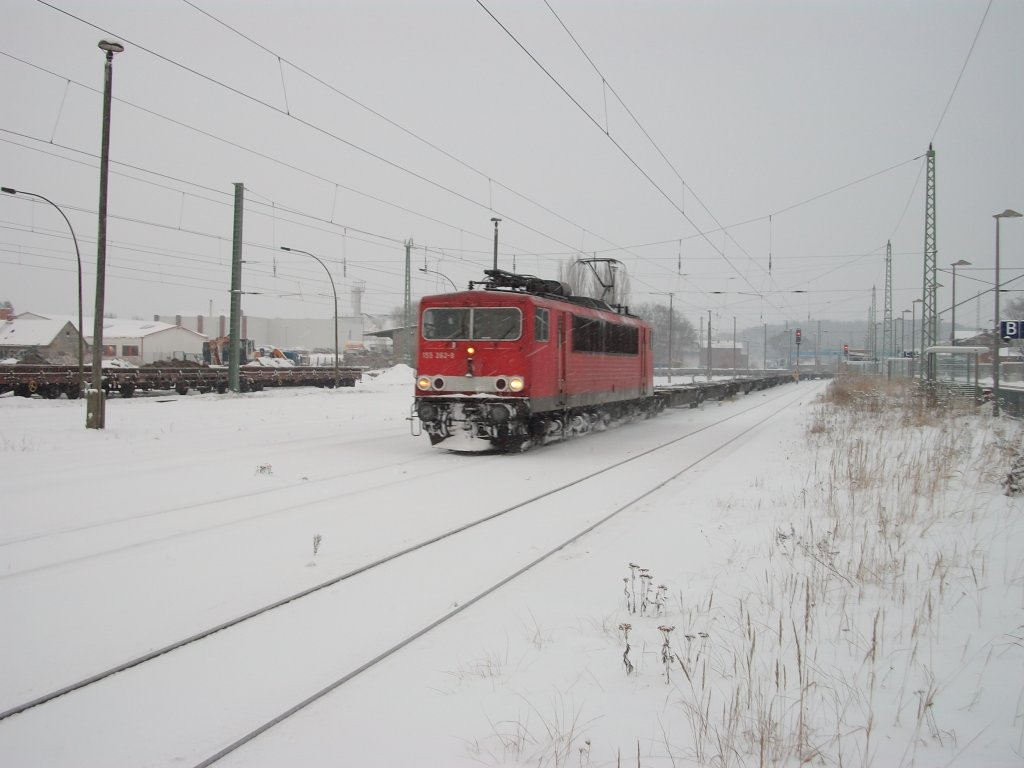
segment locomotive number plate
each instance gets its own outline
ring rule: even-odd
[[[421,356],[425,359],[453,359],[456,357],[455,352],[449,351],[442,351],[436,352],[424,351]]]

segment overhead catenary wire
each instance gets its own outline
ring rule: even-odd
[[[309,120],[302,118],[245,91],[215,78],[152,49],[140,43],[91,22],[45,0],[36,0],[36,2],[105,34],[117,37],[135,48],[218,87],[222,88],[255,104],[285,117],[315,132],[372,158],[394,169],[442,191],[460,200],[485,210],[501,213],[506,221],[512,221],[526,230],[570,248],[568,244],[556,237],[533,227],[508,213],[494,209],[488,204],[475,199],[351,141]]]
[[[302,69],[283,57],[278,56],[269,48],[264,47],[266,52],[271,55],[277,56],[278,67],[280,67],[282,61],[290,67],[294,67],[297,71],[301,71],[305,75],[310,76],[315,78],[315,75],[311,75],[308,71]],[[558,16],[557,14],[554,14],[554,10],[552,9],[550,4],[546,3],[548,6],[548,8],[552,10],[552,12],[566,30],[567,32],[580,49],[583,54],[590,60],[590,58],[582,48],[579,43]],[[216,19],[209,14],[204,11],[195,4],[186,0],[186,4],[199,11],[205,14],[219,23],[224,24],[218,19]],[[655,265],[662,266],[661,260],[647,255],[643,255],[645,256],[639,257]],[[608,87],[623,106],[629,113],[629,109],[622,99],[612,86],[611,86],[609,82]],[[343,93],[339,90],[328,84],[322,78],[317,78],[317,81],[322,83],[328,87],[330,87],[336,92],[342,95],[346,98],[352,98]],[[67,12],[63,11],[50,3],[42,2],[42,5],[61,11],[63,14]],[[427,141],[417,134],[409,131],[410,135],[416,136],[417,139],[423,141]],[[575,249],[571,249],[567,248],[567,250],[561,253],[570,254],[578,251]],[[68,85],[71,81],[65,79],[65,97],[66,99]],[[722,226],[721,229],[726,230],[732,228],[738,225],[730,225],[726,226]],[[295,215],[303,216],[307,215],[300,211],[294,211]],[[451,227],[455,227],[458,225],[449,224],[445,222],[437,222]],[[466,166],[470,168],[475,172],[482,173],[482,172],[472,166]],[[681,175],[677,172],[673,166],[673,173],[674,171],[681,181],[682,179]],[[287,115],[289,111],[286,105],[282,113]],[[448,153],[453,160],[460,162],[455,156]],[[393,237],[392,240],[401,241],[403,239],[399,237]],[[607,78],[601,73],[602,80],[607,83]],[[833,191],[837,191],[842,188],[836,188],[835,190],[831,190],[827,193],[822,194],[829,194]],[[390,204],[390,202],[385,200],[381,200],[379,201],[385,204]],[[952,95],[951,93],[950,102],[947,102],[947,110],[949,107],[949,105],[952,101]],[[591,231],[583,227],[579,228],[585,232]],[[444,152],[444,150],[439,147],[436,147],[437,151]],[[269,160],[277,162],[277,160],[268,156],[267,156]],[[599,72],[595,64],[591,61],[592,66],[594,66],[595,70]],[[630,114],[638,124],[639,126],[639,121],[636,121],[635,117],[630,111]],[[233,31],[237,33],[237,30],[235,30],[228,25],[225,25]],[[464,232],[464,227],[459,226],[460,234],[463,230]],[[260,45],[259,44],[250,38],[251,42],[256,45]],[[780,259],[787,257],[783,255],[776,257]],[[977,40],[979,35],[975,34],[975,43]],[[219,81],[214,80],[207,78],[213,82],[218,82],[220,85]],[[675,242],[676,238],[674,238],[668,242]],[[635,246],[624,246],[624,248],[631,248]],[[332,224],[337,223],[332,221],[326,223]],[[382,119],[387,119],[382,114],[381,116]],[[640,126],[646,135],[646,130],[644,130],[642,126]],[[699,237],[702,235],[699,234],[692,237]],[[968,66],[966,61],[965,61],[964,67]],[[198,74],[202,77],[201,73],[197,73],[193,72],[194,74]],[[972,50],[973,52],[974,46],[972,42]],[[222,140],[217,137],[213,137],[218,140]],[[763,290],[759,288],[755,288],[755,290]],[[945,116],[945,109],[943,112],[943,116]],[[535,253],[532,255],[543,255],[539,254]],[[283,71],[282,73],[282,79],[284,78]],[[58,77],[62,77],[59,75],[53,74]],[[961,75],[963,74],[963,70],[961,70]],[[707,231],[715,231],[713,230],[704,230]],[[986,8],[986,16],[988,12]],[[978,31],[980,34],[980,26]],[[490,175],[486,178],[490,179]],[[334,209],[332,206],[332,214]],[[469,234],[473,234],[471,230]],[[35,140],[42,140],[40,139],[32,139]],[[167,61],[166,57],[160,57],[166,59]],[[331,184],[336,183],[332,181]],[[147,50],[144,47],[143,50]],[[222,194],[219,192],[218,190],[218,194]],[[568,223],[568,219],[564,219],[567,221]],[[402,128],[406,131],[407,129]],[[70,13],[66,15],[71,15]],[[72,18],[77,18],[76,16]],[[360,106],[365,106],[364,104]],[[898,167],[897,165],[893,167]],[[864,178],[869,178],[868,176]],[[534,200],[530,202],[535,202]],[[783,210],[788,210],[787,208]],[[333,214],[331,218],[333,219]],[[179,217],[179,222],[181,220]],[[763,291],[766,293],[768,291]],[[991,6],[991,3],[988,4]],[[279,111],[282,111],[279,109],[278,107]],[[959,84],[959,77],[958,82]],[[955,92],[955,86],[954,89]],[[940,121],[941,124],[941,118]],[[94,26],[96,25],[91,25]],[[159,54],[154,54],[157,55]],[[193,70],[188,70],[191,71]],[[226,86],[229,87],[231,86]],[[165,118],[168,119],[170,118]],[[649,138],[649,133],[648,136]],[[663,154],[665,153],[660,153]],[[852,182],[855,183],[857,182]],[[200,198],[201,200],[201,195]],[[902,221],[902,216],[901,219]],[[613,249],[608,249],[611,250]],[[735,267],[734,270],[735,272]]]
[[[253,152],[258,155],[273,162],[277,162],[281,163],[286,166],[299,171],[305,173],[309,174],[317,178],[334,183],[336,187],[340,186],[344,187],[344,185],[340,185],[340,183],[332,181],[316,174],[300,169],[295,166],[291,164],[285,163],[269,156],[264,153],[260,153],[245,147],[235,142],[225,139],[216,136],[208,132],[200,130],[169,117],[154,112],[143,107],[126,102],[131,106],[158,117],[169,121],[174,124],[179,125],[188,129],[196,131],[203,135],[204,135],[218,141],[221,141],[238,148],[248,152]],[[406,208],[402,209],[415,215],[423,216],[426,218],[450,227],[455,228],[455,225],[442,222],[425,215],[418,212],[412,211]],[[380,198],[370,196],[371,198],[376,200],[384,204],[390,205],[394,205],[394,204]],[[62,77],[62,76],[45,69],[46,68],[36,67],[43,71],[56,77]],[[616,246],[616,249],[609,249],[609,251],[614,250],[620,251],[629,249],[629,247]],[[36,66],[17,57],[10,56],[15,59],[31,66]],[[401,238],[392,237],[391,240],[397,242],[401,242]],[[566,253],[574,253],[579,252],[574,250],[563,252]],[[358,190],[351,190],[359,194],[365,194]],[[77,82],[76,85],[80,85],[81,87],[88,88],[88,86],[85,86]],[[351,189],[353,188],[345,187],[347,189]],[[617,94],[616,93],[616,97],[619,98]],[[585,229],[584,229],[584,231],[590,231]],[[151,173],[151,171],[145,171]],[[462,229],[460,226],[460,232]],[[703,236],[699,234],[698,236]],[[47,5],[49,4],[43,3]]]

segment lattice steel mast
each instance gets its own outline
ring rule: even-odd
[[[936,186],[935,151],[930,143],[927,155],[925,229],[921,335],[922,355],[926,349],[937,344],[938,340],[937,289],[937,250],[936,227]],[[934,378],[933,363],[926,372],[924,366],[920,367],[921,377]]]

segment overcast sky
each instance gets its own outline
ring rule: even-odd
[[[990,291],[957,309],[958,325],[991,324],[996,212],[1024,208],[1023,3],[1018,0],[915,1],[465,0],[276,2],[247,0],[5,0],[0,42],[0,185],[45,195],[64,209],[77,235],[83,262],[87,316],[94,301],[103,69],[100,39],[118,39],[127,49],[114,58],[106,309],[123,317],[228,312],[233,184],[245,184],[243,308],[249,315],[324,318],[334,310],[324,269],[307,256],[282,252],[282,245],[315,253],[332,269],[342,314],[351,312],[351,290],[363,284],[363,312],[386,313],[403,303],[406,240],[412,239],[412,297],[464,286],[493,263],[493,217],[500,217],[498,266],[550,278],[577,253],[621,259],[629,273],[632,303],[673,301],[694,324],[710,310],[718,327],[867,319],[873,285],[883,320],[886,242],[892,240],[894,318],[922,294],[926,150],[933,141],[937,158],[938,265],[943,269],[961,258],[973,264],[957,270],[957,301]],[[0,194],[0,296],[21,311],[75,314],[77,303],[75,254],[66,224],[49,205]],[[1022,290],[1024,220],[1002,224],[1002,281]],[[940,273],[939,307],[948,321],[952,276]]]

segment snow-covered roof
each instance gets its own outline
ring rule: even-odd
[[[174,329],[205,339],[205,335],[180,326],[153,320],[136,320],[112,318],[104,320],[103,326],[103,338],[141,338]],[[91,339],[93,334],[87,333],[86,338]],[[86,323],[87,329],[92,327]]]
[[[140,338],[171,329],[180,327],[169,323],[151,320],[112,318],[106,318],[103,324],[103,334],[105,338]],[[67,321],[77,328],[78,322],[77,316],[71,316],[54,314],[22,313],[17,318],[36,322],[51,321],[59,322],[61,329]],[[91,342],[94,319],[90,316],[84,316],[82,323],[85,330],[85,338]],[[183,331],[206,338],[206,336],[186,328],[181,327]]]
[[[5,321],[0,327],[0,345],[9,346],[45,346],[51,343],[67,324],[67,320],[38,319],[30,318]]]

